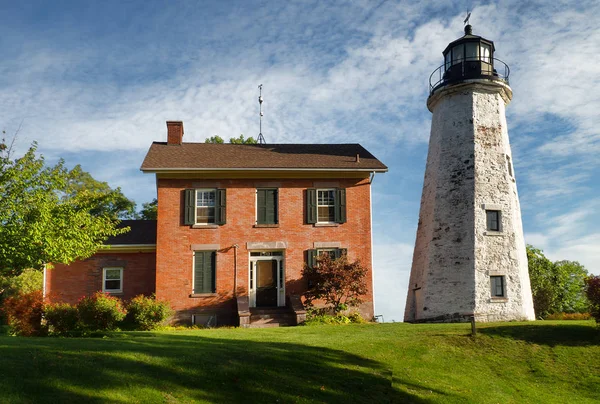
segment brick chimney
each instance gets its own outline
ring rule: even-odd
[[[183,121],[167,121],[167,145],[182,145],[182,139],[184,132],[183,125]]]

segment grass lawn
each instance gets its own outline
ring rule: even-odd
[[[189,402],[264,402],[417,403],[525,403],[573,403],[598,402],[600,398],[600,334],[592,321],[546,321],[530,323],[494,323],[479,326],[477,338],[470,337],[470,324],[411,325],[402,323],[337,326],[296,327],[272,329],[220,329],[173,332],[118,332],[104,338],[71,339],[47,338],[19,338],[0,335],[0,403],[82,402],[87,403],[110,402],[168,403]]]

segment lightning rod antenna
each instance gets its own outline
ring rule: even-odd
[[[263,99],[262,94],[262,89],[263,85],[261,84],[258,86],[259,90],[259,95],[258,99],[260,108],[259,125],[259,132],[258,141],[257,139],[258,144],[266,144],[265,138],[264,137],[262,133],[262,118],[264,114],[262,110]]]

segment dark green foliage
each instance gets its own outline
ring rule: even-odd
[[[67,336],[76,335],[80,328],[78,311],[77,307],[66,303],[58,303],[54,304],[49,304],[44,307],[44,316],[51,335],[62,336]]]
[[[164,301],[157,301],[154,294],[150,297],[139,295],[132,299],[127,306],[127,310],[126,323],[137,330],[152,330],[156,328],[166,321],[173,313],[168,302]]]
[[[87,332],[92,331],[112,331],[118,329],[118,325],[126,317],[126,311],[120,299],[102,292],[98,292],[93,295],[88,297],[84,297],[78,302],[77,307],[80,323],[83,330]]]
[[[544,318],[550,314],[565,312],[566,313],[585,313],[588,308],[587,300],[584,291],[585,279],[588,273],[584,266],[575,261],[561,261],[553,262],[546,258],[541,250],[528,245],[527,249],[528,265],[535,312],[538,318]]]
[[[139,213],[139,218],[143,220],[157,220],[158,207],[158,203],[157,198],[154,198],[151,202],[143,203],[142,205],[142,209]]]
[[[596,322],[600,325],[600,276],[591,276],[586,278],[586,295],[588,299],[589,303],[590,314],[595,318]]]
[[[2,310],[7,319],[12,334],[20,336],[40,336],[45,334],[45,328],[42,324],[43,306],[43,300],[42,291],[38,290],[28,293],[20,293],[14,296],[5,299],[2,306]]]
[[[316,265],[310,266],[306,265],[303,271],[303,276],[308,280],[308,284],[311,285],[305,294],[306,303],[309,307],[313,306],[316,301],[321,300],[336,314],[340,313],[350,307],[354,307],[362,303],[362,296],[368,292],[365,280],[367,270],[357,261],[352,263],[348,262],[346,253],[336,259],[332,258],[329,254],[323,254],[316,257]]]

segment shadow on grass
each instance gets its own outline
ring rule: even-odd
[[[424,403],[429,402],[409,393],[392,388],[392,382],[403,383],[401,379],[379,363],[347,352],[292,343],[270,342],[217,338],[201,335],[178,335],[158,333],[137,337],[94,339],[12,338],[0,337],[0,388],[4,402],[188,402],[192,401],[215,402],[313,402],[344,403],[363,402],[392,403],[405,402]],[[412,386],[418,390],[426,387]]]
[[[543,345],[555,346],[559,345],[568,346],[588,346],[600,344],[600,330],[592,326],[588,326],[579,324],[567,324],[563,323],[553,324],[541,324],[537,322],[532,324],[502,326],[480,327],[477,331],[482,334],[526,341],[532,343]]]

